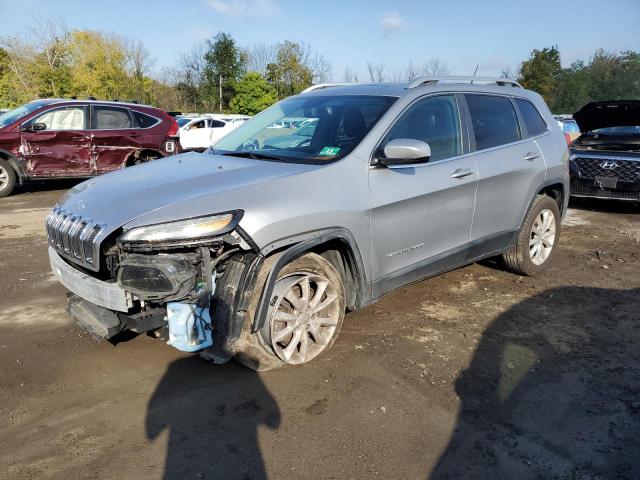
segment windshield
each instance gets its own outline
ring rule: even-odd
[[[5,114],[0,115],[0,128],[3,128],[7,126],[12,124],[21,118],[26,116],[40,108],[53,102],[49,101],[38,101],[34,102],[31,102],[4,113]]]
[[[182,127],[188,123],[193,119],[189,118],[178,118],[176,121],[180,128],[181,127]]]
[[[627,126],[611,127],[594,130],[590,132],[598,135],[609,136],[640,136],[640,125],[638,126]]]
[[[216,154],[246,156],[263,159],[286,161],[298,163],[325,163],[337,160],[349,154],[361,141],[396,99],[395,97],[373,96],[314,96],[294,96],[284,100],[264,111],[222,139],[213,146],[211,151]]]

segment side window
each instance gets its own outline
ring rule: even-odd
[[[46,125],[46,130],[85,130],[85,111],[84,107],[74,106],[72,107],[57,108],[44,113],[31,121],[30,124],[38,123],[42,123]]]
[[[114,107],[100,106],[95,106],[93,109],[92,124],[92,130],[113,130],[134,128],[131,117],[127,109]]]
[[[158,123],[160,121],[154,117],[145,114],[134,110],[130,111],[133,115],[138,127],[141,128],[148,128]]]
[[[527,100],[521,99],[515,99],[515,102],[523,119],[525,126],[529,136],[536,136],[542,134],[547,130],[547,126],[542,117],[534,105]]]
[[[203,120],[195,122],[188,127],[189,130],[194,130],[206,128],[206,120]]]
[[[469,109],[476,141],[476,150],[481,150],[498,146],[518,141],[520,137],[517,115],[509,98],[489,95],[466,94],[465,96]]]
[[[460,120],[455,95],[443,95],[420,100],[406,111],[392,128],[383,144],[395,139],[404,138],[426,141],[431,149],[431,160],[438,160],[460,155],[462,151]]]
[[[223,122],[215,120],[211,120],[211,127],[214,128],[221,128],[225,126],[226,124]]]

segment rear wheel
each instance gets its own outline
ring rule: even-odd
[[[517,274],[533,276],[545,270],[554,254],[560,233],[561,223],[561,217],[559,208],[555,200],[545,195],[541,195],[536,198],[527,215],[518,235],[516,245],[503,255],[503,259],[508,269]]]
[[[303,256],[284,267],[278,275],[264,327],[253,335],[250,330],[254,315],[247,315],[241,336],[236,345],[235,358],[249,368],[256,370],[267,370],[287,365],[295,365],[309,362],[331,347],[341,328],[345,311],[345,296],[343,283],[339,274],[329,261],[316,254],[310,253]],[[250,303],[250,311],[255,313],[262,289],[256,288]]]
[[[15,172],[11,166],[6,160],[0,159],[0,197],[4,197],[9,195],[13,190],[15,186],[16,182],[16,176]]]

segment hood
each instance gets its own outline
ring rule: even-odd
[[[573,116],[580,128],[581,132],[586,132],[602,128],[625,126],[635,126],[640,125],[640,100],[616,100],[612,101],[591,102],[584,106],[577,112]]]
[[[150,162],[104,175],[82,183],[74,187],[64,196],[59,204],[63,209],[106,226],[102,238],[124,225],[134,226],[200,216],[243,208],[243,200],[249,190],[277,177],[292,175],[319,168],[317,165],[294,164],[197,153],[188,153]]]

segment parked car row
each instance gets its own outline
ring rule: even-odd
[[[346,311],[362,308],[395,288],[487,257],[500,257],[507,269],[522,275],[535,275],[547,269],[559,241],[561,220],[571,195],[640,200],[640,101],[597,102],[585,106],[571,118],[555,119],[540,96],[512,80],[471,77],[421,77],[406,85],[319,85],[280,102],[236,129],[239,120],[206,116],[174,119],[156,108],[118,102],[38,100],[0,116],[0,195],[8,193],[18,179],[90,176],[136,164],[144,164],[73,187],[48,216],[46,224],[51,266],[58,280],[71,291],[68,312],[81,327],[97,337],[110,338],[125,330],[154,333],[179,350],[202,352],[219,363],[233,357],[255,370],[309,362],[330,347],[337,337]],[[210,144],[205,154],[193,152],[155,162],[149,160]],[[565,137],[574,122],[582,133],[569,147]]]
[[[209,116],[181,117],[177,119],[178,124],[180,127],[180,142],[181,146],[184,151],[192,150],[199,151],[204,151],[221,138],[247,121],[251,117],[234,115],[235,116]]]
[[[51,266],[58,280],[70,290],[69,313],[76,322],[93,335],[107,339],[124,330],[151,331],[181,351],[199,351],[219,363],[234,357],[255,371],[306,363],[329,349],[339,333],[346,311],[360,309],[396,288],[484,258],[500,256],[510,271],[531,276],[546,270],[559,242],[561,217],[566,211],[569,195],[569,154],[563,133],[540,96],[507,79],[423,77],[407,85],[320,85],[278,103],[218,141],[207,153],[189,153],[107,175],[71,189],[46,219]]]

